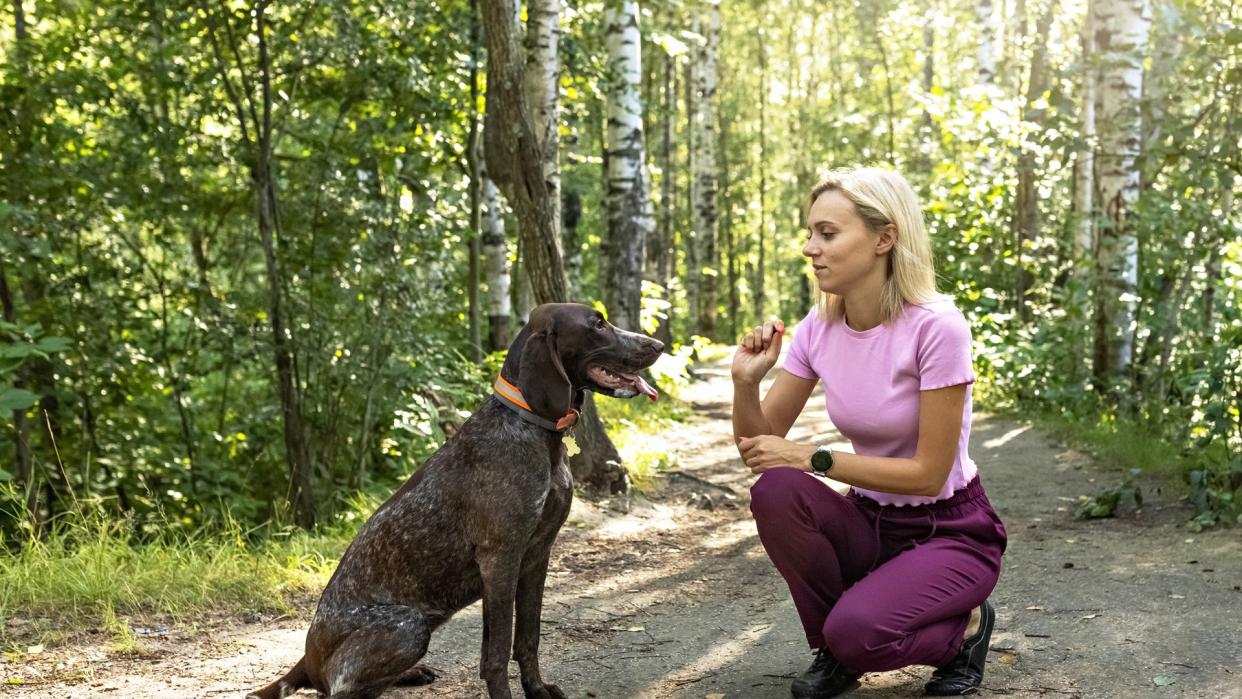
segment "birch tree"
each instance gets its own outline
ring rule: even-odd
[[[1081,132],[1076,153],[1073,209],[1075,216],[1074,241],[1075,265],[1083,277],[1088,276],[1090,267],[1087,262],[1094,249],[1093,196],[1094,192],[1096,71],[1095,63],[1093,8],[1095,0],[1089,0],[1081,40],[1082,70],[1081,74],[1082,88],[1080,115]],[[1083,318],[1088,317],[1087,300],[1084,296],[1082,312]]]
[[[533,121],[535,136],[543,155],[542,165],[554,222],[558,226],[557,245],[562,244],[559,232],[561,199],[558,137],[559,127],[559,79],[561,66],[558,52],[561,33],[560,17],[562,8],[560,0],[529,0],[527,4],[527,23],[525,35],[526,58],[525,89]]]
[[[485,213],[481,235],[484,276],[487,281],[488,321],[488,351],[496,351],[507,348],[510,342],[510,319],[512,311],[510,296],[510,279],[507,243],[499,193],[495,184],[487,175],[485,167],[482,171],[482,207]]]
[[[1140,100],[1143,93],[1144,61],[1150,25],[1149,0],[1098,0],[1095,4],[1095,38],[1101,61],[1099,126],[1100,150],[1098,165],[1100,202],[1102,222],[1097,235],[1095,314],[1095,352],[1094,375],[1103,386],[1109,384],[1130,366],[1133,352],[1138,266],[1138,241],[1131,218],[1139,193],[1140,175],[1137,163],[1141,145],[1141,127]]]
[[[661,117],[661,141],[659,161],[661,170],[660,216],[656,243],[648,247],[648,255],[654,280],[667,296],[672,263],[675,259],[672,210],[674,183],[672,148],[673,125],[677,115],[676,96],[676,55],[669,44],[670,40],[666,32],[664,43],[662,82],[662,102],[664,108]],[[666,348],[672,348],[671,322],[672,314],[671,308],[657,329],[655,336],[664,343]],[[677,44],[684,51],[685,45]]]
[[[565,254],[566,271],[572,300],[583,300],[582,281],[582,255],[581,236],[578,229],[581,218],[582,208],[580,195],[572,189],[565,189],[562,193],[561,204],[562,242]]]
[[[701,285],[696,282],[701,275],[701,266],[697,231],[695,224],[695,204],[698,200],[698,187],[696,163],[697,125],[699,118],[700,101],[696,98],[701,47],[696,43],[691,50],[684,68],[684,95],[686,119],[685,138],[685,164],[683,170],[686,176],[684,193],[686,197],[683,209],[687,215],[683,223],[685,232],[682,238],[685,260],[685,286],[688,327],[692,333],[699,325]],[[701,22],[696,16],[692,22],[692,34],[700,36]]]
[[[923,35],[923,65],[921,86],[925,96],[930,97],[933,88],[935,75],[935,21],[937,14],[934,2],[927,2],[923,19],[924,24]],[[922,152],[918,161],[922,169],[930,169],[936,142],[934,121],[925,103],[921,112],[920,136]]]
[[[488,48],[488,76],[489,93],[485,132],[486,160],[490,173],[510,203],[518,218],[524,268],[538,303],[569,301],[557,220],[553,219],[556,208],[551,202],[544,161],[546,152],[538,141],[535,126],[522,84],[523,62],[517,40],[512,0],[482,0],[483,16]],[[571,470],[576,480],[613,492],[624,492],[628,487],[628,477],[618,453],[603,428],[588,391],[577,436],[583,452],[571,458]]]
[[[996,74],[996,61],[994,53],[994,41],[997,29],[992,0],[978,0],[975,6],[976,12],[976,17],[979,27],[979,39],[976,51],[977,67],[980,85],[989,86],[994,85]]]
[[[639,91],[641,76],[641,39],[638,23],[639,9],[636,0],[613,0],[605,9],[606,41],[609,59],[609,78],[606,103],[607,141],[608,258],[612,279],[605,289],[608,308],[615,324],[639,332],[642,271],[646,243],[654,228],[654,219],[644,155],[643,114]]]
[[[701,274],[698,279],[699,289],[696,333],[711,338],[716,334],[717,314],[717,250],[718,225],[715,122],[717,109],[717,58],[721,25],[719,0],[706,0],[704,5],[706,16],[703,25],[704,42],[695,72],[697,98],[693,125],[695,198],[694,203],[694,226]]]
[[[517,42],[513,3],[509,0],[482,0],[483,16],[488,52],[488,76],[489,96],[485,124],[485,152],[489,175],[509,200],[518,218],[524,267],[536,299],[540,302],[564,301],[568,296],[559,238],[559,222],[555,218],[556,205],[551,204],[543,161],[545,153],[537,137],[536,127],[523,87],[524,62]]]

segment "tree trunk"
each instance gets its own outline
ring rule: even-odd
[[[1140,178],[1136,161],[1139,155],[1142,137],[1140,107],[1143,77],[1143,64],[1150,22],[1148,0],[1099,0],[1096,4],[1096,41],[1103,65],[1100,84],[1102,107],[1099,115],[1101,152],[1099,159],[1100,179],[1099,188],[1104,219],[1098,236],[1095,355],[1094,376],[1100,387],[1109,391],[1128,369],[1132,361],[1138,266],[1138,240],[1129,216],[1138,198]]]
[[[261,116],[255,109],[254,86],[243,83],[244,93],[235,88],[230,78],[216,32],[216,14],[204,1],[200,6],[207,22],[208,36],[225,92],[237,115],[243,144],[254,155],[250,173],[260,240],[264,253],[269,295],[269,319],[272,327],[274,361],[282,410],[286,458],[290,472],[289,500],[298,525],[308,529],[314,526],[316,516],[312,485],[312,472],[302,413],[302,396],[296,373],[296,344],[292,330],[294,323],[286,323],[283,298],[283,279],[274,240],[279,233],[278,205],[273,170],[271,68],[268,52],[265,10],[268,4],[265,0],[256,4],[253,13],[256,22]],[[230,45],[231,54],[240,60],[240,46]],[[242,100],[243,96],[250,108],[248,116]],[[232,41],[236,33],[228,31],[227,35]],[[252,127],[255,133],[253,141],[250,135]]]
[[[661,213],[657,241],[648,248],[652,275],[667,300],[671,300],[669,290],[670,266],[673,257],[672,202],[673,195],[672,128],[676,116],[675,57],[667,52],[663,56],[663,85],[662,94],[664,110],[661,121],[661,147],[660,151],[661,177]],[[671,329],[672,311],[671,306],[657,328],[655,337],[664,344],[666,352],[672,352],[672,336]]]
[[[302,394],[295,375],[296,360],[293,322],[285,323],[283,297],[283,279],[273,239],[279,230],[278,208],[272,163],[274,149],[272,139],[271,116],[272,101],[270,64],[267,47],[265,13],[267,2],[259,2],[255,9],[261,83],[262,120],[257,129],[259,135],[252,178],[256,199],[256,209],[269,286],[269,309],[273,338],[273,346],[285,428],[285,443],[290,472],[290,496],[297,525],[307,529],[313,528],[317,516],[312,484],[312,472],[302,413]]]
[[[887,108],[886,112],[887,134],[887,161],[896,168],[895,121],[897,117],[895,104],[892,74],[889,64],[888,53],[886,40],[877,34],[873,36],[881,59],[881,64],[885,78],[885,91]]]
[[[1093,355],[1094,329],[1092,323],[1092,305],[1091,292],[1094,287],[1095,223],[1095,194],[1096,110],[1098,67],[1094,41],[1094,0],[1088,0],[1081,37],[1082,90],[1080,111],[1081,129],[1074,166],[1072,248],[1073,254],[1072,266],[1074,282],[1070,288],[1070,306],[1082,321],[1083,332],[1078,333],[1074,339],[1077,355],[1084,357]],[[1076,362],[1073,369],[1075,381],[1081,381],[1084,376],[1085,363]]]
[[[930,99],[934,83],[934,19],[936,15],[934,3],[929,1],[924,14],[922,91],[925,99]],[[920,166],[925,172],[929,172],[932,165],[932,155],[935,149],[935,130],[931,114],[925,106],[921,114],[922,121],[920,131],[923,151],[918,159]]]
[[[581,241],[578,228],[581,218],[581,196],[575,191],[567,189],[562,192],[562,235],[571,300],[580,301],[583,297],[581,283],[582,258]]]
[[[13,162],[10,166],[10,176],[5,184],[4,198],[19,207],[27,204],[25,195],[20,192],[21,178],[15,174],[21,171],[28,158],[31,139],[30,129],[33,122],[28,94],[30,77],[28,68],[29,42],[22,0],[13,0],[15,36],[13,56],[17,74],[21,76],[16,105],[18,119],[16,136],[13,140]],[[43,528],[39,505],[39,488],[36,482],[26,420],[26,409],[11,411],[14,428],[15,456],[18,481],[25,490],[25,509],[36,534],[41,533]],[[0,265],[0,302],[3,306],[3,318],[10,323],[16,323],[16,307],[4,268]],[[19,368],[14,379],[14,388],[26,388],[28,369]],[[12,240],[18,240],[24,233],[18,229],[19,216],[10,216]]]
[[[721,22],[719,0],[706,0],[705,41],[697,74],[698,108],[695,113],[695,144],[697,151],[695,159],[696,197],[694,210],[700,269],[699,283],[700,289],[697,334],[714,339],[717,331],[717,279],[719,266],[717,256],[718,219],[715,122],[716,118],[717,62]]]
[[[730,181],[727,173],[731,172],[728,149],[730,129],[729,120],[722,120],[719,137],[720,153],[720,172],[723,173],[719,197],[721,212],[720,229],[723,246],[723,264],[726,283],[726,293],[727,297],[726,312],[729,338],[736,337],[739,314],[740,298],[738,272],[738,257],[734,232],[729,189]]]
[[[1078,272],[1077,277],[1085,280],[1090,279],[1090,273],[1093,266],[1090,260],[1094,252],[1094,210],[1093,199],[1095,183],[1094,177],[1095,159],[1095,113],[1097,69],[1095,62],[1093,8],[1095,0],[1089,0],[1081,39],[1082,47],[1082,80],[1081,131],[1074,172],[1074,265]],[[1079,308],[1084,319],[1090,317],[1088,296],[1084,292]]]
[[[519,233],[516,242],[516,252],[515,263],[511,270],[511,291],[512,301],[517,317],[519,327],[524,325],[528,322],[530,314],[536,304],[529,277],[525,267],[526,255],[524,249],[525,245],[521,237],[520,226],[519,222]]]
[[[480,265],[482,254],[482,223],[481,208],[483,167],[481,161],[478,104],[479,93],[480,27],[478,15],[477,0],[471,0],[470,108],[468,140],[466,151],[467,165],[470,175],[469,191],[471,236],[468,245],[468,278],[467,282],[469,342],[473,361],[482,362],[483,346],[481,335],[481,316],[479,287],[481,282]],[[370,393],[368,392],[367,417],[371,406]],[[364,427],[367,420],[364,416]]]
[[[483,201],[486,219],[482,234],[482,251],[487,282],[489,334],[488,349],[493,352],[507,348],[512,340],[511,325],[510,275],[506,235],[498,190],[494,182],[487,177],[485,167],[482,171]]]
[[[25,507],[30,521],[37,531],[42,530],[38,507],[38,485],[34,480],[34,473],[26,426],[26,409],[17,409],[12,411],[12,418],[14,430],[15,456],[18,483],[24,488],[26,494]],[[7,323],[17,323],[15,305],[8,284],[4,268],[0,265],[0,304],[3,308],[3,317]],[[14,388],[20,389],[25,386],[20,369],[14,381]]]
[[[514,7],[511,0],[484,0],[482,4],[486,39],[489,53],[488,74],[489,97],[485,127],[485,149],[488,172],[509,201],[518,219],[525,271],[537,303],[565,301],[568,290],[560,247],[559,222],[553,215],[557,207],[549,202],[550,194],[545,174],[543,145],[538,139],[533,118],[522,89],[523,63],[515,40]]]
[[[536,300],[541,303],[566,301],[568,289],[559,242],[558,221],[552,218],[553,208],[548,202],[549,192],[543,164],[544,152],[536,138],[533,121],[521,85],[522,65],[515,36],[514,6],[511,0],[482,0],[483,17],[489,57],[487,74],[489,90],[485,131],[486,157],[489,171],[509,200],[518,217],[524,264]],[[588,394],[578,432],[583,438],[583,452],[570,461],[576,479],[588,487],[625,487],[626,481],[616,450],[608,439]]]
[[[993,43],[996,32],[996,25],[992,0],[977,0],[975,5],[976,17],[979,27],[979,43],[976,50],[976,55],[979,85],[987,86],[994,85],[996,74],[996,66]]]
[[[1216,288],[1221,276],[1222,252],[1227,240],[1216,240],[1210,249],[1207,261],[1205,265],[1206,287],[1203,298],[1203,322],[1202,329],[1205,336],[1210,338],[1216,336],[1215,329],[1215,320]],[[1226,212],[1232,211],[1235,199],[1234,190],[1234,176],[1232,172],[1226,171],[1222,178],[1223,199],[1222,210]],[[1235,229],[1235,239],[1239,239],[1238,233],[1242,233],[1242,230]],[[1228,225],[1226,231],[1233,227]]]
[[[559,120],[558,116],[560,63],[558,51],[561,32],[560,20],[561,0],[527,0],[527,24],[525,36],[526,58],[526,70],[524,76],[527,103],[530,109],[535,138],[543,154],[542,167],[547,189],[553,223],[559,227],[561,218],[560,175],[558,158],[559,148]],[[555,244],[562,244],[559,234]]]
[[[701,276],[699,247],[696,223],[695,205],[698,199],[697,162],[698,158],[697,145],[699,139],[698,128],[700,102],[697,98],[698,73],[702,57],[702,49],[695,44],[685,65],[685,97],[687,121],[686,132],[686,198],[684,210],[687,214],[682,242],[685,250],[685,277],[686,305],[688,317],[687,335],[696,333],[699,326],[701,286],[696,282]],[[692,24],[694,33],[701,33],[701,20],[696,16]]]
[[[1014,299],[1019,318],[1024,323],[1030,320],[1027,296],[1031,278],[1026,266],[1025,253],[1028,241],[1034,241],[1038,235],[1041,221],[1036,190],[1036,172],[1035,155],[1023,138],[1018,159],[1018,183],[1015,202],[1016,208],[1014,219],[1015,231],[1015,260]],[[1045,110],[1037,106],[1048,86],[1046,66],[1046,42],[1036,39],[1031,58],[1031,67],[1025,103],[1023,121],[1027,124],[1037,125],[1042,124]],[[1045,11],[1037,23],[1035,38],[1046,36],[1052,20],[1051,11]],[[1021,30],[1020,34],[1025,34],[1025,21]]]
[[[752,295],[754,324],[762,324],[766,316],[765,281],[766,259],[766,235],[768,230],[767,207],[767,176],[768,164],[767,119],[768,69],[767,40],[766,33],[761,26],[757,34],[759,45],[759,75],[760,83],[759,106],[759,226],[756,242],[756,260],[752,285]]]
[[[613,323],[631,331],[640,331],[641,287],[645,247],[654,227],[645,161],[642,107],[639,97],[639,84],[641,77],[641,39],[638,23],[638,3],[634,0],[610,0],[605,10],[606,41],[609,55],[609,76],[606,105],[608,129],[607,150],[608,175],[607,190],[610,247],[614,253],[611,262],[612,280],[605,288],[608,309]]]

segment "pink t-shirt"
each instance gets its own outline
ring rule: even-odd
[[[796,376],[822,381],[829,418],[842,434],[850,440],[857,454],[881,457],[913,458],[918,443],[920,391],[975,382],[971,359],[971,333],[965,317],[951,302],[946,300],[919,306],[910,304],[894,321],[863,331],[852,330],[843,320],[825,321],[815,309],[798,325],[783,368]],[[946,499],[973,479],[978,470],[968,453],[972,406],[968,387],[957,453],[953,467],[940,493],[933,497],[904,495],[854,488],[858,492],[885,505],[918,505]]]

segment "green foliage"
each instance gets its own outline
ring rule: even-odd
[[[13,386],[16,373],[29,358],[47,359],[53,354],[70,349],[71,341],[64,337],[44,336],[42,327],[38,323],[23,327],[6,321],[0,321],[0,419],[8,419],[13,411],[30,409],[39,399],[33,392]],[[9,475],[0,468],[0,480]]]
[[[1107,489],[1088,498],[1080,503],[1075,511],[1075,517],[1082,519],[1106,518],[1115,516],[1118,506],[1125,503],[1135,507],[1141,507],[1143,501],[1141,487],[1134,483],[1134,479],[1142,472],[1138,469],[1128,469],[1120,485]]]
[[[133,540],[157,540],[166,531],[288,523],[289,468],[271,317],[278,288],[321,516],[352,512],[351,497],[388,491],[440,444],[486,392],[499,355],[480,368],[471,363],[466,311],[471,225],[466,147],[477,104],[470,98],[473,12],[463,0],[415,0],[396,12],[379,2],[328,2],[266,6],[266,65],[250,6],[106,1],[90,3],[20,3],[0,9],[0,133],[0,261],[17,320],[0,328],[0,453],[15,454],[19,438],[31,448],[33,479],[7,498],[0,529],[11,543],[28,527],[86,506],[126,522]],[[811,308],[800,221],[807,191],[824,168],[883,163],[907,173],[925,203],[942,283],[973,323],[981,404],[1063,416],[1121,455],[1123,435],[1144,434],[1173,450],[1165,468],[1185,476],[1202,525],[1238,520],[1242,434],[1242,248],[1237,207],[1242,49],[1236,9],[1218,0],[1164,3],[1155,14],[1147,72],[1140,205],[1129,214],[1141,247],[1133,370],[1106,387],[1091,379],[1095,277],[1076,244],[1075,153],[1083,141],[1081,76],[1095,58],[1080,54],[1081,5],[1013,2],[998,9],[1007,29],[994,84],[980,85],[974,58],[979,41],[974,4],[862,3],[773,0],[725,3],[717,123],[721,259],[694,263],[686,83],[698,3],[644,5],[644,118],[654,211],[673,239],[671,279],[643,289],[642,328],[665,324],[685,346],[693,342],[687,296],[709,269],[718,277],[721,341],[772,315],[793,323]],[[602,80],[609,71],[600,4],[565,9],[561,83],[562,186],[581,195],[582,302],[601,298],[600,257],[606,230]],[[266,106],[272,119],[273,271],[256,220],[257,127]],[[674,403],[600,405],[617,428],[654,430]],[[1017,185],[1023,166],[1033,171],[1039,224],[1033,236],[1016,236]],[[687,360],[727,353],[701,344],[657,384],[673,387]],[[1038,47],[1049,78],[1045,94],[1027,95]],[[37,401],[44,411],[18,434],[7,417]],[[26,12],[26,37],[12,31],[14,6]],[[1048,36],[1033,36],[1036,18],[1052,11]],[[930,26],[931,47],[909,26]],[[18,506],[33,492],[37,512]],[[663,94],[664,67],[675,82]],[[266,99],[259,75],[272,77]]]
[[[641,396],[628,400],[597,399],[595,403],[606,429],[618,451],[635,487],[643,489],[661,472],[675,467],[676,445],[664,442],[660,436],[673,424],[687,419],[690,414],[689,405],[678,397],[678,391],[688,385],[695,346],[675,344],[671,353],[662,355],[650,369],[655,385],[661,394],[658,400],[651,401]]]
[[[191,530],[232,517],[247,525],[286,521],[288,471],[269,317],[271,288],[257,227],[250,175],[255,156],[253,115],[263,107],[253,15],[241,5],[187,11],[176,4],[106,2],[48,10],[27,4],[28,35],[19,47],[11,30],[0,34],[0,51],[20,58],[0,70],[0,90],[17,109],[0,112],[0,188],[0,259],[15,295],[18,321],[70,339],[0,334],[0,408],[27,407],[41,395],[48,415],[25,426],[35,463],[40,518],[56,518],[78,498],[131,523],[137,538],[158,536],[167,527]],[[463,176],[469,71],[457,57],[469,50],[470,7],[465,3],[426,2],[397,16],[376,4],[332,3],[267,9],[278,226],[276,244],[285,314],[319,503],[329,517],[356,490],[379,482],[387,488],[412,471],[481,395],[482,375],[467,359],[463,306],[469,199]],[[21,393],[11,386],[13,362],[28,349],[34,359]],[[0,522],[10,537],[30,515],[17,508]],[[18,434],[0,432],[0,451],[12,454]]]

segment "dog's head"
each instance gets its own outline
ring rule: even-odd
[[[585,389],[613,397],[630,398],[642,393],[655,400],[657,394],[637,373],[655,362],[663,349],[662,343],[647,336],[619,329],[612,325],[595,309],[579,304],[543,304],[531,312],[529,321],[512,343],[501,374],[519,388],[535,413],[550,417],[563,415],[578,407],[580,390]]]

